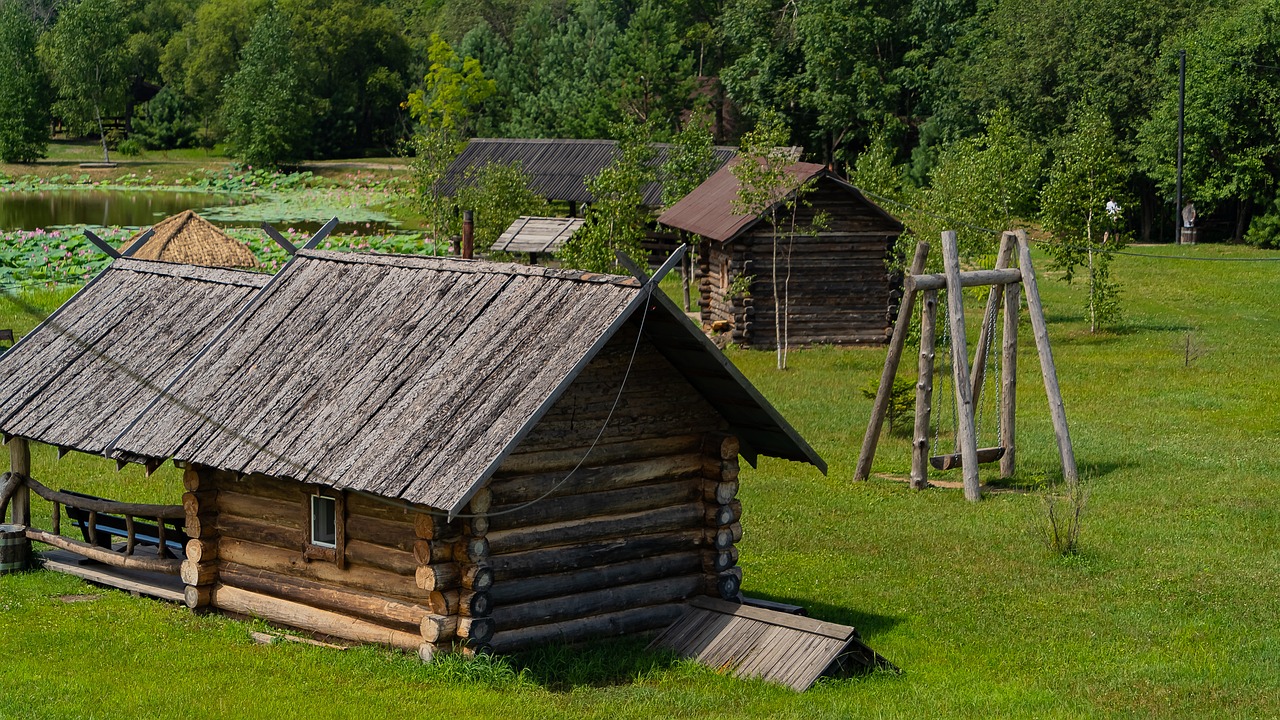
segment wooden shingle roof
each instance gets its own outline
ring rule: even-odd
[[[129,460],[173,458],[242,473],[262,473],[396,498],[456,512],[501,464],[618,329],[644,307],[651,294],[637,279],[536,267],[454,259],[309,251],[302,251],[226,330],[215,350],[198,358],[115,443],[114,456]],[[745,446],[753,441],[757,452],[826,465],[739,374],[712,358],[705,382],[734,424],[741,417]],[[678,353],[707,352],[704,336],[676,310],[685,327],[672,338],[671,304],[653,292],[646,331],[654,342]]]
[[[132,253],[130,257],[145,260],[158,260],[167,262],[218,267],[247,268],[257,267],[259,263],[251,251],[245,244],[226,235],[218,228],[189,209],[161,221],[152,228],[153,235],[143,246]],[[129,248],[140,239],[144,231],[139,231],[121,249]]]
[[[72,298],[0,358],[0,432],[89,453],[102,453],[116,436],[236,312],[271,278],[261,273],[180,265],[123,258],[116,260]]]
[[[582,227],[585,221],[581,218],[567,218],[520,216],[499,237],[492,246],[492,250],[504,252],[549,253],[557,252],[563,244],[567,240]]]
[[[441,182],[443,195],[454,196],[471,182],[473,174],[489,164],[512,165],[518,163],[522,171],[530,177],[529,189],[548,200],[584,203],[594,202],[584,180],[594,177],[617,158],[619,153],[616,141],[596,139],[541,139],[473,138],[448,168]],[[642,192],[646,206],[659,208],[662,204],[662,186],[659,181],[646,184]],[[736,156],[736,149],[729,147],[714,147],[713,151],[717,168]],[[667,144],[653,144],[657,154],[653,162],[656,167],[665,162],[671,146]]]
[[[731,241],[761,221],[767,212],[756,215],[738,212],[740,184],[732,169],[740,161],[736,159],[721,168],[684,198],[665,211],[658,219],[661,224],[720,242]],[[835,183],[849,193],[854,202],[864,203],[901,231],[901,223],[868,199],[855,187],[832,173],[820,164],[797,162],[786,166],[787,183],[775,191],[775,205],[791,197],[801,185],[816,178]]]

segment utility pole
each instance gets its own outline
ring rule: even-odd
[[[1182,182],[1183,178],[1185,93],[1186,53],[1184,49],[1179,51],[1179,91],[1177,133],[1176,176],[1175,203],[1175,243],[1181,244],[1182,238],[1182,229],[1181,212],[1183,204]]]

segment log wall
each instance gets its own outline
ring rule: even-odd
[[[857,200],[831,181],[820,184],[797,211],[796,228],[810,228],[817,212],[828,215],[828,226],[816,235],[799,232],[790,251],[789,331],[790,345],[887,343],[900,294],[900,276],[891,275],[887,264],[900,230],[869,206]],[[777,308],[773,286],[773,231],[767,219],[728,243],[704,243],[700,258],[703,325],[719,320],[731,322],[730,338],[735,344],[764,349],[774,349]],[[734,276],[754,276],[749,297],[730,298],[722,291],[725,268]],[[784,257],[791,220],[780,216],[779,244],[778,285],[781,294],[788,264]]]
[[[587,453],[613,402],[632,350],[635,328],[621,331],[488,483],[487,562],[493,573],[490,615],[494,629],[490,647],[503,653],[548,642],[569,641],[655,629],[672,622],[689,596],[729,592],[736,597],[740,575],[735,570],[738,508],[723,481],[726,474],[736,477],[737,442],[722,432],[724,421],[664,358],[643,343],[612,421],[595,449]],[[587,459],[577,471],[573,469],[585,455]]]
[[[425,507],[394,507],[367,496],[349,492],[343,497],[344,517],[337,518],[346,533],[342,557],[335,560],[308,558],[306,551],[310,485],[256,474],[243,478],[202,467],[190,467],[185,474],[188,533],[193,534],[182,571],[187,585],[187,603],[194,608],[212,608],[234,613],[255,615],[272,622],[356,641],[379,642],[418,651],[429,658],[439,644],[453,642],[456,623],[446,617],[455,613],[462,581],[454,559],[466,551],[455,546],[462,539],[460,526],[437,521]]]
[[[736,599],[741,580],[735,545],[741,537],[740,506],[736,501],[738,444],[723,419],[647,341],[641,341],[633,363],[637,327],[629,324],[609,343],[454,521],[427,507],[395,507],[356,492],[344,495],[345,549],[338,561],[308,558],[305,552],[311,485],[256,474],[242,478],[200,467],[187,470],[188,527],[199,533],[189,548],[189,601],[196,607],[210,607],[353,640],[416,648],[424,661],[443,651],[513,651],[536,644],[650,630],[672,623],[689,596],[707,594]]]

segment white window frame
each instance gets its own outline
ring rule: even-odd
[[[312,493],[310,500],[310,544],[317,547],[336,550],[337,546],[338,528],[337,507],[338,503],[336,498]],[[321,518],[316,509],[322,505],[326,505],[331,512],[334,542],[325,542],[317,539],[318,520]]]

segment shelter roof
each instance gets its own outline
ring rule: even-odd
[[[100,453],[207,342],[271,277],[260,273],[119,258],[41,324],[0,357],[0,432],[89,453]]]
[[[483,485],[619,328],[648,306],[646,332],[664,354],[695,358],[688,371],[699,375],[696,385],[741,434],[744,450],[813,463],[826,471],[821,459],[667,298],[634,278],[468,260],[306,250],[301,252],[227,329],[217,351],[203,355],[117,440],[114,455],[130,460],[173,458],[242,473],[261,473],[396,498],[455,512]]]
[[[494,251],[541,253],[558,251],[563,244],[567,240],[582,227],[585,221],[581,218],[566,218],[521,216],[497,239],[492,247]]]
[[[663,213],[658,219],[661,224],[714,240],[725,242],[732,240],[762,220],[767,211],[752,215],[738,212],[740,184],[732,169],[741,160],[735,159],[721,168],[703,183]],[[840,178],[820,164],[796,162],[785,167],[786,181],[772,193],[771,208],[792,197],[803,184],[818,178],[834,183],[849,193],[855,202],[864,203],[901,230],[901,223],[863,195],[857,188]]]
[[[551,200],[585,203],[595,200],[585,185],[585,180],[594,177],[618,157],[619,151],[615,140],[473,138],[447,169],[441,185],[444,195],[453,196],[471,182],[471,175],[490,163],[505,165],[520,164],[522,171],[530,177],[529,189],[538,195]],[[662,182],[651,182],[642,190],[645,204],[650,207],[660,207],[662,203]],[[713,147],[717,168],[737,155],[735,147]],[[654,144],[657,154],[652,164],[659,166],[666,161],[671,146],[667,144]]]
[[[257,267],[259,263],[249,248],[243,243],[228,236],[211,223],[189,209],[158,222],[152,229],[154,235],[140,248],[131,254],[132,258],[198,265],[243,268]],[[140,239],[144,231],[139,231],[122,248],[128,248]]]

